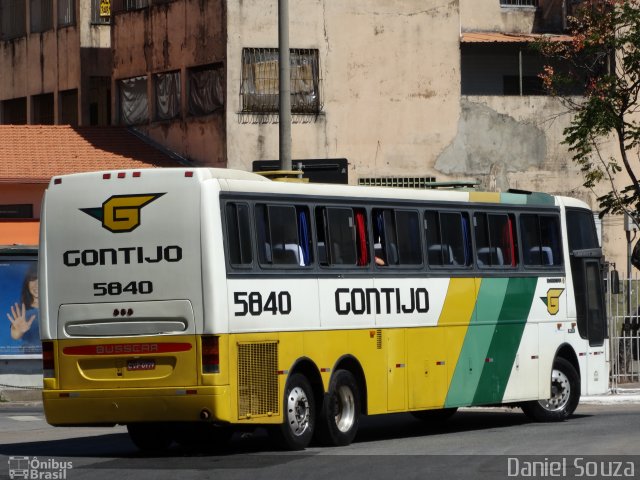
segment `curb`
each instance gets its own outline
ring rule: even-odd
[[[0,402],[23,402],[42,401],[42,389],[17,389],[15,390],[0,390]]]

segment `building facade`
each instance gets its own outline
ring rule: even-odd
[[[109,125],[111,121],[111,60],[109,16],[108,4],[100,12],[101,0],[1,0],[0,5],[0,124],[57,124],[80,125]]]

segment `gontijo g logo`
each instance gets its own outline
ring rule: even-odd
[[[80,210],[94,218],[101,221],[104,228],[114,233],[118,233],[131,232],[141,224],[141,209],[166,193],[153,193],[151,194],[123,195],[116,195],[112,196],[103,203],[102,207],[82,208]]]

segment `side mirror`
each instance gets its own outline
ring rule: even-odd
[[[620,284],[619,275],[618,271],[614,269],[610,273],[610,293],[615,295],[620,294]]]

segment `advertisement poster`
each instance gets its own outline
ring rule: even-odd
[[[25,260],[13,260],[1,259],[0,267],[0,355],[30,355],[42,353],[39,332],[39,306],[37,272],[37,261]]]

